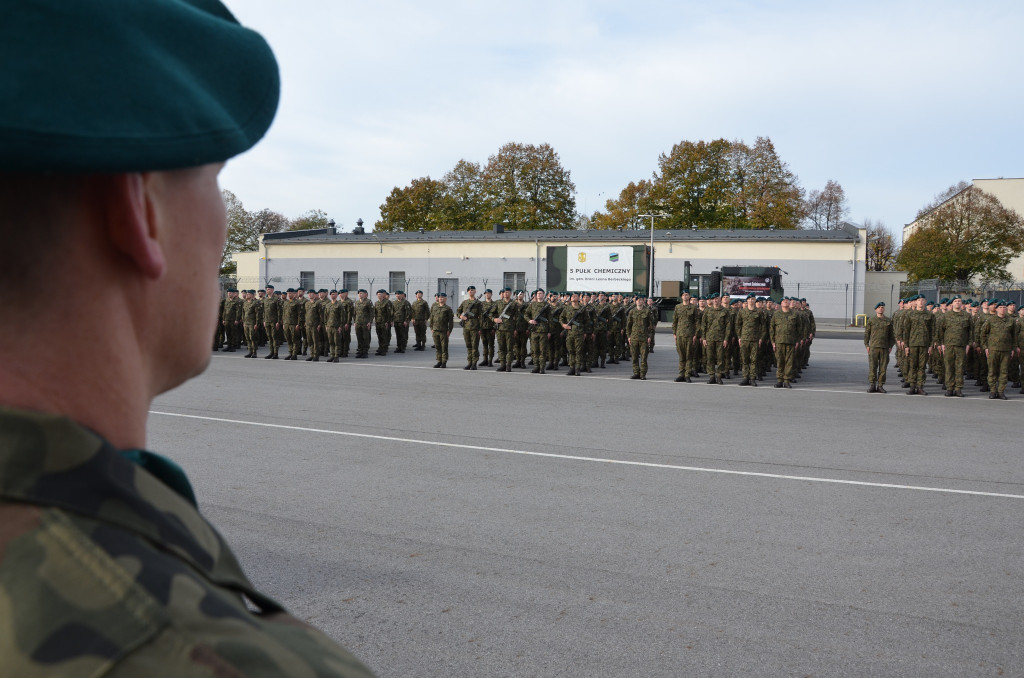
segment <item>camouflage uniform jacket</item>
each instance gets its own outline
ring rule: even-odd
[[[991,315],[983,327],[981,338],[983,346],[987,349],[1003,351],[1009,351],[1016,347],[1016,324],[1014,320],[1005,316],[1001,318],[997,315]]]
[[[227,544],[196,509],[187,477],[173,462],[144,451],[117,451],[108,442],[63,417],[0,409],[0,596],[0,670],[1,676],[97,676],[120,675],[201,677],[228,676],[368,676],[368,670],[329,638],[288,615],[277,603],[254,590]],[[259,612],[249,611],[247,599]]]
[[[322,324],[321,306],[315,301],[311,300],[307,300],[302,308],[304,321],[306,327],[315,327]]]
[[[354,323],[358,325],[365,325],[374,321],[374,304],[368,299],[358,299],[353,303]]]
[[[255,326],[258,321],[258,309],[262,305],[256,299],[243,301],[242,318],[243,324],[247,326]]]
[[[403,324],[409,321],[411,318],[412,307],[410,302],[406,299],[400,300],[396,298],[392,303],[393,307],[393,322],[397,324]]]
[[[386,298],[382,300],[379,300],[373,304],[374,314],[374,322],[379,325],[390,323],[394,322],[394,307],[390,299]]]
[[[935,318],[930,312],[923,310],[914,310],[907,313],[905,322],[902,327],[902,340],[907,346],[918,347],[927,347],[931,345],[935,322]]]
[[[430,308],[425,300],[419,299],[411,302],[411,319],[415,320],[418,322],[426,321],[429,317],[430,312]]]
[[[685,303],[676,304],[673,315],[672,331],[675,336],[687,339],[693,338],[697,333],[697,328],[699,323],[698,310],[695,306]]]
[[[635,307],[630,310],[626,320],[625,331],[627,335],[630,339],[646,339],[654,329],[654,319],[652,314],[645,305],[639,308]]]
[[[800,339],[801,319],[793,310],[788,311],[780,311],[773,314],[769,330],[770,341],[774,344],[796,344]]]
[[[895,333],[893,323],[890,318],[883,315],[882,317],[874,316],[870,317],[865,323],[864,342],[865,347],[890,351],[895,344]]]
[[[272,297],[268,297],[263,300],[263,305],[264,309],[263,314],[265,323],[275,324],[281,321],[282,306],[278,299]]]
[[[936,329],[937,339],[941,345],[964,347],[970,344],[972,332],[971,315],[965,311],[950,311],[942,316],[941,323],[937,323]]]
[[[450,306],[444,305],[444,306],[435,303],[431,309],[429,321],[430,327],[434,332],[439,332],[449,334],[453,331],[454,323],[454,313]]]
[[[506,301],[499,299],[496,304],[493,316],[496,320],[500,318],[502,322],[494,325],[497,331],[509,333],[517,330],[518,317],[522,310],[515,300]]]

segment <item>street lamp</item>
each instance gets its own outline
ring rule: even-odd
[[[653,296],[653,275],[654,253],[654,218],[666,218],[670,215],[663,213],[652,213],[650,214],[640,214],[639,217],[651,219],[651,254],[649,264],[649,276],[648,295],[649,297]]]

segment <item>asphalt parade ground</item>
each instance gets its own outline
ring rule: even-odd
[[[627,363],[568,378],[565,368],[543,375],[462,369],[466,352],[457,328],[447,369],[434,369],[433,351],[314,363],[242,358],[243,352],[213,354],[208,372],[153,403],[148,447],[180,462],[193,481],[202,512],[226,535],[256,587],[331,635],[383,676],[1024,676],[1024,396],[1008,388],[1009,401],[992,401],[971,384],[964,399],[945,398],[931,377],[927,397],[904,395],[891,362],[886,394],[867,394],[867,356],[859,333],[834,333],[814,341],[810,367],[792,390],[773,389],[771,376],[758,387],[674,382],[677,362],[670,335],[659,333],[647,381],[631,380]]]

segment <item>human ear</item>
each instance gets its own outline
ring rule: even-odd
[[[157,281],[166,271],[166,262],[159,238],[159,211],[155,209],[151,193],[153,189],[152,179],[154,175],[144,175],[137,173],[128,173],[108,176],[105,188],[106,222],[111,241],[117,250],[146,278]]]

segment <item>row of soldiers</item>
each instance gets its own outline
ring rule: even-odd
[[[307,355],[306,361],[318,361],[322,357],[331,363],[349,356],[353,328],[356,336],[356,358],[368,358],[372,332],[375,328],[378,341],[377,355],[386,355],[390,348],[393,329],[397,353],[406,352],[410,327],[414,329],[416,340],[413,350],[424,351],[429,308],[420,290],[416,294],[416,299],[410,302],[403,291],[398,291],[394,300],[386,290],[377,290],[377,302],[370,302],[366,289],[358,289],[355,301],[351,300],[347,289],[338,290],[290,288],[285,292],[277,292],[273,285],[268,285],[265,291],[229,289],[219,308],[220,320],[214,338],[213,350],[237,351],[244,342],[248,350],[245,358],[256,358],[258,347],[269,344],[270,350],[265,359],[278,359],[280,348],[287,343],[288,354],[284,360],[297,360],[300,355]]]
[[[960,297],[944,298],[935,304],[918,295],[900,301],[891,319],[886,317],[884,301],[875,306],[875,316],[866,323],[865,342],[869,355],[869,392],[884,392],[885,374],[889,354],[895,346],[897,368],[910,395],[928,395],[924,388],[927,371],[932,372],[948,397],[963,397],[964,378],[976,379],[975,384],[992,399],[1007,399],[1005,390],[1008,383],[1023,392],[1020,354],[1024,344],[1024,307],[1018,308],[1014,302],[998,299],[968,302]]]

